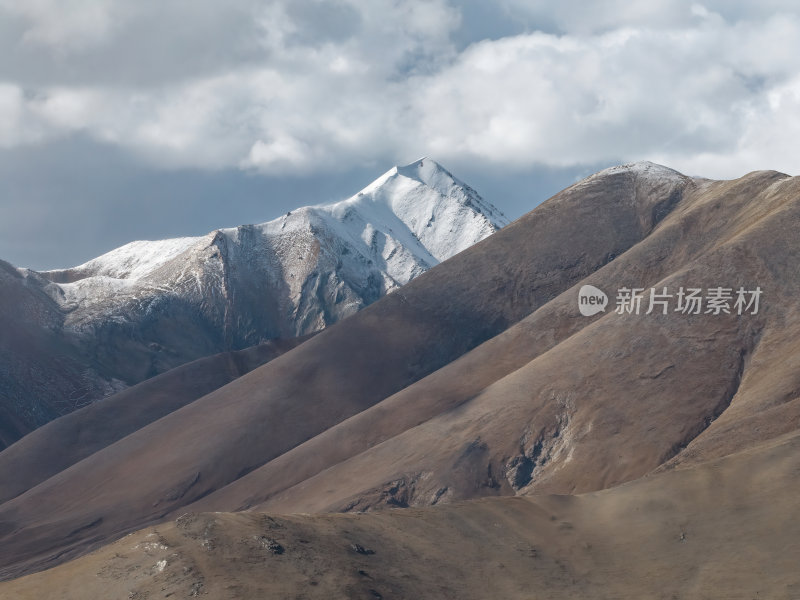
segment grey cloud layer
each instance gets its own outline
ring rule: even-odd
[[[796,171],[792,144],[800,132],[800,20],[795,2],[715,0],[703,3],[657,0],[649,3],[499,0],[490,4],[390,0],[234,2],[154,2],[29,0],[23,3],[0,0],[0,113],[0,147],[47,143],[75,132],[124,149],[160,168],[242,168],[273,174],[335,169],[340,163],[391,162],[426,153],[446,162],[487,163],[518,171],[538,164],[565,167],[645,157],[709,176],[734,176],[758,167]]]

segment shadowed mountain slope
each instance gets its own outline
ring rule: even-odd
[[[77,347],[63,331],[65,317],[58,304],[44,289],[50,284],[37,273],[18,270],[8,263],[0,260],[0,449],[4,448],[32,430],[55,417],[69,412],[89,402],[89,398],[101,398],[124,386],[122,382],[98,378],[98,362]]]
[[[92,454],[189,403],[217,389],[301,343],[308,337],[272,341],[244,350],[219,354],[193,361],[68,414],[37,429],[0,453],[0,503],[5,502]]]

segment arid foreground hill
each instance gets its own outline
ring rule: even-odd
[[[800,468],[800,239],[800,179],[763,171],[725,182],[688,178],[663,167],[645,163],[609,169],[576,184],[493,236],[428,271],[401,289],[239,378],[82,457],[73,436],[34,439],[27,449],[38,457],[0,507],[0,566],[5,579],[34,574],[0,585],[0,597],[149,598],[206,595],[211,598],[295,597],[412,598],[796,598],[800,592],[800,528],[796,518]],[[14,473],[14,445],[0,454],[0,473]],[[58,473],[49,468],[48,454],[72,456]],[[641,302],[617,304],[631,290],[641,290]],[[598,304],[607,293],[605,310],[583,317]]]

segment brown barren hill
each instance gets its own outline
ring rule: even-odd
[[[106,389],[99,389],[87,380],[87,369],[91,371],[95,364],[81,353],[59,332],[64,318],[57,305],[44,289],[45,283],[37,275],[25,276],[6,261],[0,260],[0,392],[0,451],[42,424],[81,405],[84,396],[93,394],[102,396]],[[57,397],[48,392],[53,389],[61,390]]]
[[[515,325],[435,373],[287,453],[194,505],[193,510],[259,509],[281,511],[363,510],[385,506],[414,506],[489,495],[584,492],[609,487],[641,476],[661,465],[718,456],[795,429],[798,422],[799,350],[798,277],[795,265],[800,255],[793,228],[800,222],[796,180],[772,173],[757,173],[734,182],[702,182],[648,238],[585,280],[609,291],[624,287],[665,288],[763,287],[759,314],[736,315],[616,314],[612,310],[588,320],[577,312],[577,285]],[[714,442],[714,454],[700,454]]]
[[[189,512],[255,510],[281,513],[370,510],[395,507],[423,507],[491,496],[582,495],[626,483],[658,470],[692,466],[769,443],[796,430],[800,377],[796,365],[800,324],[797,226],[800,222],[800,180],[775,172],[756,172],[734,181],[695,180],[655,164],[642,163],[606,170],[567,189],[491,237],[439,265],[406,286],[261,367],[109,445],[0,506],[0,572],[6,579],[60,563],[145,525]],[[705,295],[717,287],[762,291],[759,310],[738,315],[731,299],[729,312],[689,314],[674,310],[678,289],[700,288]],[[609,295],[607,310],[587,318],[578,311],[578,292],[587,283]],[[614,311],[617,291],[637,287],[645,295],[639,315]],[[672,292],[670,310],[647,312],[650,289],[660,292]],[[497,506],[536,506],[515,500],[499,500]],[[671,481],[671,472],[656,480]]]
[[[11,499],[83,459],[145,426],[224,385],[302,343],[309,337],[270,341],[244,350],[223,353],[196,360],[176,368],[61,417],[35,430],[0,453],[0,503]]]
[[[796,433],[703,465],[656,475],[609,490],[573,496],[544,495],[533,497],[493,498],[419,509],[395,510],[363,514],[295,515],[276,516],[259,513],[187,513],[172,521],[128,535],[117,542],[65,565],[0,585],[0,596],[22,600],[76,600],[191,597],[231,600],[259,598],[370,598],[484,600],[488,598],[527,599],[718,598],[737,600],[796,598],[800,592],[800,574],[796,568],[800,547],[800,523],[795,517],[799,490],[800,438]]]

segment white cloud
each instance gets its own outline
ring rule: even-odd
[[[268,172],[277,170],[283,167],[301,164],[307,160],[313,150],[300,140],[280,134],[266,142],[259,139],[253,144],[247,157],[241,163],[242,168],[253,168]]]
[[[159,167],[244,168],[276,173],[329,169],[343,163],[402,160],[427,152],[445,161],[483,161],[518,170],[537,164],[564,166],[649,158],[712,176],[734,176],[752,168],[770,167],[798,171],[792,148],[800,133],[799,105],[800,21],[790,2],[772,1],[766,10],[744,2],[658,0],[640,5],[611,0],[596,3],[500,1],[497,9],[556,24],[559,33],[541,31],[476,42],[458,52],[451,38],[461,22],[458,11],[443,0],[343,0],[321,4],[318,0],[276,1],[251,9],[246,2],[237,3],[237,11],[250,10],[249,31],[236,31],[236,39],[258,47],[257,58],[238,62],[234,52],[224,63],[194,64],[190,76],[147,82],[104,79],[78,84],[41,85],[28,94],[13,80],[0,88],[0,145],[28,144],[78,131],[127,148]],[[116,18],[122,2],[74,2],[75,13],[64,22],[65,10],[46,0],[36,0],[26,8],[26,40],[69,50],[114,43],[132,17]],[[216,13],[208,8],[199,17],[205,37]],[[231,31],[219,31],[220,53],[233,46]],[[188,6],[182,30],[191,30],[192,6]],[[170,16],[180,2],[172,0]]]
[[[737,177],[754,170],[771,169],[794,175],[800,173],[796,150],[798,136],[800,132],[800,75],[782,85],[772,88],[764,102],[765,106],[752,106],[744,111],[741,129],[735,143],[723,151],[713,153],[705,152],[682,155],[678,152],[654,154],[652,159],[672,166],[688,174],[716,177]]]
[[[21,140],[22,116],[24,105],[22,91],[16,86],[9,84],[0,84],[0,113],[3,117],[0,121],[0,147],[10,147],[18,144]]]
[[[757,22],[771,15],[800,15],[800,6],[793,0],[763,0],[756,2],[749,0],[652,0],[646,2],[631,2],[627,0],[595,0],[588,2],[581,0],[562,0],[556,3],[549,0],[496,0],[499,6],[529,27],[547,25],[561,33],[578,34],[600,33],[625,27],[638,27],[648,29],[670,29],[695,27],[703,19],[720,19],[732,24],[739,22]]]
[[[36,143],[47,137],[47,127],[40,123],[31,110],[23,89],[15,84],[0,81],[0,148],[13,148],[17,146]]]

